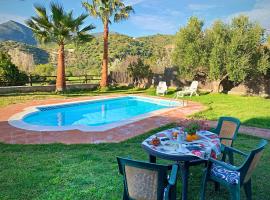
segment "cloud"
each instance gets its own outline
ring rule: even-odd
[[[24,16],[15,15],[4,13],[0,13],[0,23],[3,23],[7,21],[11,20],[24,24],[26,19],[28,19],[28,17]]]
[[[170,21],[166,18],[161,16],[146,14],[142,15],[138,15],[134,16],[130,19],[132,23],[136,26],[148,31],[152,31],[162,33],[172,33],[176,32],[177,28],[177,27],[174,23]]]
[[[214,5],[200,4],[189,4],[188,7],[190,10],[195,11],[204,11],[210,9],[216,8],[217,6],[218,5]]]
[[[256,21],[260,23],[264,28],[269,29],[270,29],[270,25],[269,21],[270,17],[270,1],[268,0],[257,0],[252,10],[246,11],[238,12],[231,15],[226,18],[225,21],[231,21],[231,19],[235,17],[240,15],[244,15],[249,16],[252,21]]]

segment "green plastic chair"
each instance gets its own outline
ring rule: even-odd
[[[267,140],[261,140],[261,141],[257,148],[253,150],[248,154],[242,152],[234,148],[225,146],[224,151],[229,152],[236,153],[246,158],[245,162],[239,167],[234,166],[227,163],[210,158],[208,163],[208,167],[204,171],[204,172],[201,190],[201,200],[205,200],[205,194],[206,186],[208,181],[213,181],[218,183],[226,187],[230,192],[231,196],[233,200],[240,200],[240,189],[243,185],[248,200],[252,199],[251,176],[257,165],[262,155],[264,149],[267,144]]]
[[[156,164],[144,162],[123,158],[117,157],[119,168],[119,172],[123,175],[124,179],[124,187],[123,200],[138,200],[136,199],[143,200],[176,200],[176,184],[178,168],[178,165],[174,165],[170,166]],[[170,174],[169,179],[168,174]]]
[[[224,146],[227,146],[232,147],[233,145],[234,140],[236,139],[239,128],[241,123],[239,119],[232,117],[220,117],[218,121],[218,124],[216,128],[212,130],[211,131],[219,135],[220,141],[221,139],[222,149],[222,160],[226,160],[227,156],[229,159],[229,163],[232,164],[234,163],[233,155],[232,153],[228,153],[228,156],[223,150]]]

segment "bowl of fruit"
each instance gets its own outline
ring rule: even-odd
[[[159,146],[160,144],[161,143],[159,138],[158,137],[154,137],[151,141],[150,143],[155,146]]]
[[[187,133],[186,136],[186,140],[187,142],[191,142],[195,140],[198,140],[199,139],[199,135],[197,135],[197,131],[201,130],[200,129],[200,125],[199,124],[195,122],[192,122],[190,123],[186,126],[185,131]]]

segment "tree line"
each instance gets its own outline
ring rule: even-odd
[[[262,76],[269,73],[270,65],[270,58],[269,48],[265,45],[266,39],[265,31],[257,22],[251,22],[247,16],[239,16],[232,19],[231,23],[225,23],[219,20],[214,22],[210,28],[204,29],[204,22],[196,17],[191,17],[186,26],[181,28],[176,35],[175,48],[173,55],[173,64],[179,68],[179,75],[183,78],[192,80],[197,78],[198,76],[202,76],[209,80],[216,82],[216,91],[220,91],[223,81],[231,81],[235,85],[243,82],[251,77]]]

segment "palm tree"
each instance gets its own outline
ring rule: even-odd
[[[56,3],[50,3],[50,13],[52,14],[48,15],[45,7],[39,5],[35,5],[34,8],[37,16],[29,18],[26,23],[32,30],[35,36],[40,43],[44,43],[53,42],[58,44],[58,59],[57,70],[56,91],[61,91],[65,90],[66,86],[65,79],[65,62],[64,48],[65,44],[72,42],[80,42],[89,41],[94,37],[87,33],[96,27],[91,24],[82,28],[81,27],[85,20],[88,15],[82,14],[76,18],[73,17],[72,11],[68,12],[65,12],[62,6]]]
[[[92,0],[92,4],[91,4],[87,2],[83,2],[82,4],[89,13],[92,16],[96,18],[100,18],[102,21],[104,28],[103,36],[104,40],[103,62],[102,63],[102,73],[100,85],[102,87],[106,87],[108,84],[108,44],[109,28],[108,26],[111,22],[111,18],[113,18],[113,21],[117,23],[118,22],[129,18],[131,12],[135,12],[131,6],[127,6],[121,1],[123,0]]]

